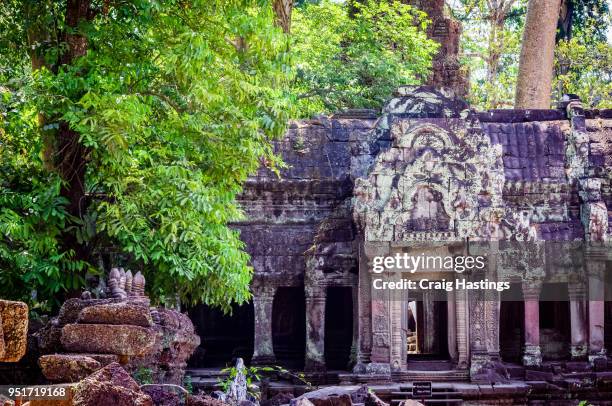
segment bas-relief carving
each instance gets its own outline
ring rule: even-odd
[[[402,241],[419,239],[419,234],[425,232],[443,239],[457,240],[469,237],[488,237],[500,227],[493,224],[496,219],[492,210],[501,204],[504,177],[500,146],[491,145],[484,133],[467,129],[464,121],[459,119],[431,120],[425,123],[420,120],[396,119],[391,123],[392,147],[379,155],[367,179],[361,179],[356,182],[354,207],[357,219],[365,231],[366,241]],[[448,128],[441,128],[442,123]]]

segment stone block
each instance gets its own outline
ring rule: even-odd
[[[129,356],[135,356],[144,355],[152,351],[155,345],[156,337],[157,333],[152,329],[145,328],[140,326],[120,325],[82,324],[69,324],[63,327],[61,341],[64,348],[69,351],[84,353],[94,353],[113,354]]]
[[[2,319],[0,314],[0,358],[4,357],[5,351],[5,345],[3,332],[2,323]]]
[[[104,304],[87,307],[81,310],[78,316],[77,322],[84,324],[99,324],[122,325],[130,325],[146,327],[151,327],[153,323],[149,309],[144,306],[125,302],[123,303],[118,303]]]
[[[56,353],[62,351],[61,340],[61,336],[62,328],[57,326],[55,323],[51,322],[45,326],[35,333],[37,340],[39,350],[43,353]]]
[[[119,301],[115,299],[90,299],[86,300],[78,298],[70,298],[64,302],[59,312],[58,319],[58,325],[62,326],[66,324],[75,323],[81,310],[87,307],[97,305],[106,304],[111,303]]]
[[[99,374],[95,373],[91,376],[81,381],[76,387],[73,402],[73,406],[99,406],[103,405],[124,406],[154,406],[151,397],[141,392],[138,386],[118,364],[112,364],[105,368],[111,367],[121,369],[123,372],[120,377],[116,377],[112,372],[105,371]],[[128,385],[127,377],[131,380]]]
[[[53,382],[78,382],[97,370],[101,367],[101,363],[90,357],[81,355],[53,354],[41,356],[38,361],[41,368],[42,372],[46,379]]]
[[[77,355],[86,356],[91,358],[97,361],[101,364],[101,367],[104,367],[114,362],[119,362],[120,358],[119,355],[113,354],[101,354],[84,353],[80,354],[66,354],[69,355]]]
[[[18,362],[25,355],[27,347],[28,317],[28,308],[26,304],[22,302],[16,302],[12,301],[0,300],[0,320],[2,327],[3,346],[4,348],[3,354],[0,355],[0,362]]]

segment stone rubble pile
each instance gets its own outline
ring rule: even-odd
[[[68,299],[61,308],[58,317],[53,319],[37,333],[38,342],[42,355],[38,360],[43,374],[50,382],[56,383],[80,381],[95,371],[112,363],[119,362],[130,374],[142,369],[149,373],[153,382],[181,384],[186,368],[186,361],[198,345],[200,341],[189,318],[177,311],[161,308],[151,308],[149,298],[144,295],[146,281],[140,272],[133,277],[130,271],[115,267],[110,273],[108,299],[91,299],[85,294],[80,298]]]

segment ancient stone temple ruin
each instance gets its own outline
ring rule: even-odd
[[[240,200],[248,219],[237,225],[255,267],[252,303],[235,309],[230,318],[201,305],[189,313],[202,340],[201,353],[191,361],[194,368],[220,365],[239,355],[252,364],[278,364],[328,376],[343,382],[402,382],[420,380],[464,382],[553,381],[577,372],[593,380],[610,378],[606,348],[612,348],[612,253],[606,244],[610,236],[609,210],[612,200],[610,187],[612,156],[612,110],[585,111],[578,100],[567,99],[554,110],[504,110],[477,112],[449,93],[428,87],[401,87],[380,114],[367,110],[352,111],[293,123],[284,138],[275,145],[289,167],[279,177],[264,168],[249,180]],[[489,297],[482,291],[454,290],[435,298],[427,292],[380,293],[374,286],[373,259],[408,252],[456,256],[474,249],[487,249],[486,274],[508,284],[509,289]],[[436,272],[408,274],[407,279],[453,279],[450,274]],[[588,247],[570,253],[567,242]],[[513,247],[514,257],[500,247],[506,242]],[[478,273],[466,273],[466,279],[478,280]]]

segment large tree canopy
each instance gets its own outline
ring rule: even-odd
[[[433,57],[438,48],[438,44],[426,36],[426,28],[429,21],[426,14],[399,1],[373,0],[340,4],[329,0],[317,2],[307,2],[293,11],[292,40],[291,49],[293,53],[296,75],[292,88],[297,100],[299,112],[303,115],[353,108],[379,108],[398,86],[422,83],[429,74]]]
[[[290,109],[287,96],[287,38],[276,25],[271,2],[260,0],[200,0],[190,1],[113,0],[11,1],[0,4],[0,32],[4,32],[0,46],[0,173],[0,297],[24,298],[35,292],[42,301],[59,293],[84,286],[86,275],[98,272],[107,252],[118,251],[124,263],[145,273],[152,292],[161,297],[178,294],[184,299],[229,307],[231,300],[247,300],[251,271],[238,234],[226,225],[241,216],[234,199],[246,177],[263,162],[274,167],[276,163],[269,140],[282,134]]]

